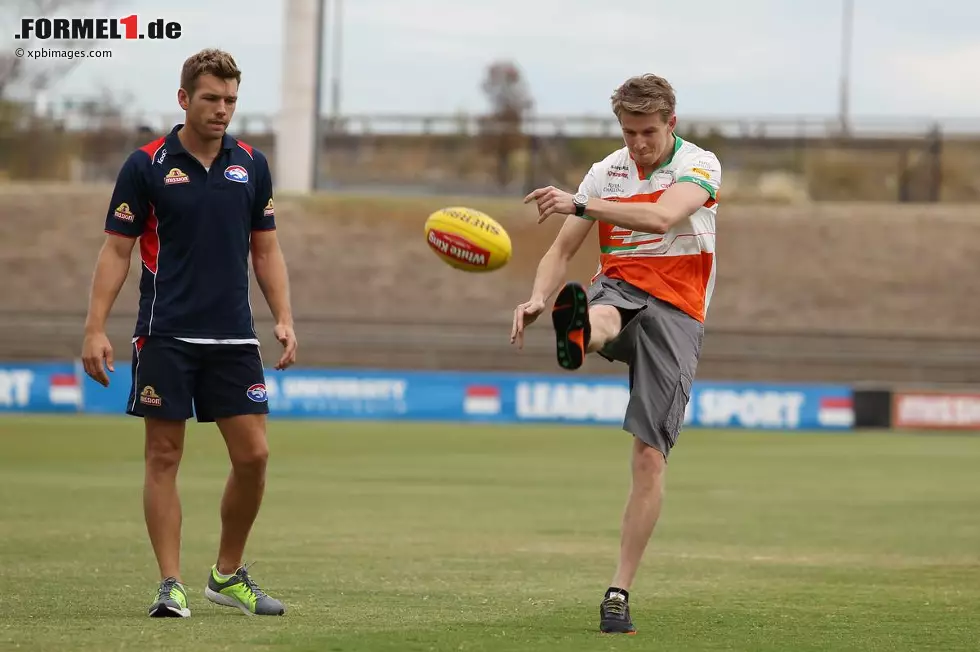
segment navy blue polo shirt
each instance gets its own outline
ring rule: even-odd
[[[208,170],[183,148],[176,134],[183,125],[177,125],[169,134],[134,151],[120,169],[104,226],[107,233],[139,239],[142,262],[139,311],[134,337],[157,336],[219,340],[256,338],[249,298],[248,263],[251,231],[275,229],[272,180],[267,160],[260,151],[226,134],[220,152]]]

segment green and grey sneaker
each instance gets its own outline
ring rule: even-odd
[[[161,582],[156,600],[150,607],[148,612],[150,617],[158,618],[171,617],[190,617],[191,613],[187,605],[187,597],[184,587],[173,577],[168,577]]]
[[[206,597],[215,604],[237,608],[247,615],[284,615],[286,610],[282,602],[271,597],[261,590],[249,576],[246,564],[238,569],[235,574],[227,576],[220,574],[215,564],[211,570],[205,592]]]

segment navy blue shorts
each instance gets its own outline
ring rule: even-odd
[[[196,415],[198,422],[212,422],[219,418],[250,414],[269,414],[262,360],[257,346],[250,344],[195,344],[167,337],[138,338],[133,345],[132,370],[132,386],[126,412],[134,416],[178,420],[187,420]]]

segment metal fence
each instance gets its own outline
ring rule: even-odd
[[[832,201],[955,202],[980,201],[980,182],[972,171],[980,167],[980,120],[855,120],[845,134],[833,118],[762,117],[750,119],[728,118],[681,119],[678,133],[717,153],[724,164],[726,201],[742,199],[785,202]],[[521,125],[518,134],[501,134],[490,117],[467,115],[390,115],[351,115],[322,121],[317,180],[320,189],[419,194],[456,194],[517,195],[531,187],[547,184],[576,186],[590,165],[623,144],[614,118],[595,116],[532,116]],[[95,121],[91,124],[74,124],[71,120],[22,122],[16,130],[0,131],[0,178],[55,180],[78,182],[112,182],[121,163],[132,149],[171,128],[180,115]],[[233,126],[236,135],[265,151],[273,165],[276,157],[274,116],[240,115]]]

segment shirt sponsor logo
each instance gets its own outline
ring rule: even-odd
[[[124,202],[119,205],[114,211],[113,216],[119,220],[131,223],[134,221],[134,216],[128,204]]]
[[[164,178],[165,185],[171,185],[185,183],[189,182],[189,176],[178,168],[171,168],[171,169]]]
[[[271,197],[264,209],[263,216],[270,217],[274,216],[274,205],[273,200]]]

